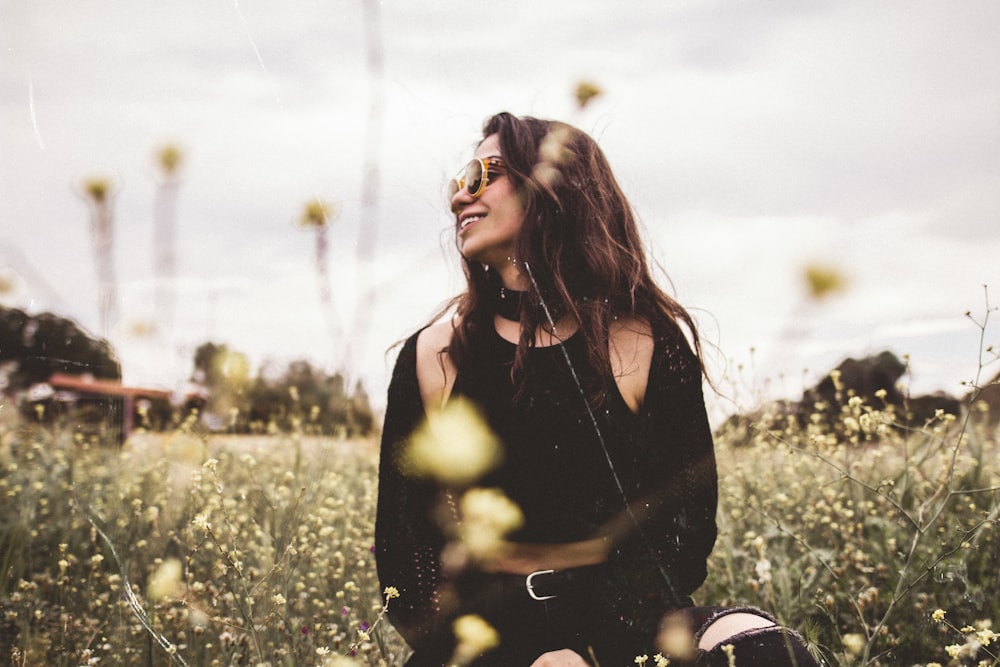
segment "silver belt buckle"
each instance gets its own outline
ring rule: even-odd
[[[542,601],[557,597],[556,595],[540,596],[534,592],[533,583],[533,578],[539,575],[553,574],[555,570],[549,569],[547,570],[541,570],[533,572],[527,576],[525,581],[527,593],[533,600]]]

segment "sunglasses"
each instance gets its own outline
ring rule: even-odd
[[[471,160],[462,172],[451,181],[449,193],[449,199],[463,189],[473,198],[478,198],[489,183],[491,174],[500,174],[505,167],[503,160],[498,156],[491,156],[483,158],[475,158]]]

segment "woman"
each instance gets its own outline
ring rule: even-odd
[[[783,656],[791,640],[801,665],[808,656],[792,636],[758,611],[695,608],[689,596],[703,581],[716,533],[716,468],[701,388],[703,370],[697,333],[689,313],[653,283],[633,213],[600,148],[589,136],[565,124],[501,113],[488,120],[473,161],[454,183],[451,206],[468,288],[438,318],[404,342],[390,384],[382,444],[375,550],[381,583],[401,591],[390,607],[390,619],[414,650],[408,666],[446,665],[455,658],[454,619],[471,614],[482,618],[499,633],[499,645],[477,657],[473,665],[516,667],[555,665],[631,665],[637,655],[672,649],[674,658],[729,661],[721,647],[730,642],[743,657],[738,639],[777,646]],[[473,560],[449,558],[455,496],[463,490],[415,474],[408,452],[411,436],[428,415],[460,399],[476,405],[502,444],[502,460],[473,484],[500,491],[520,508],[524,522],[494,551]],[[671,629],[688,629],[688,644],[676,648]]]

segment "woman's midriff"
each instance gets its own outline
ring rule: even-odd
[[[542,570],[561,570],[603,563],[607,560],[611,542],[605,538],[594,538],[582,541],[557,544],[505,542],[495,556],[480,564],[480,570],[502,573],[527,575]]]

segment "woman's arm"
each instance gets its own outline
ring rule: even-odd
[[[640,420],[631,464],[622,468],[631,471],[623,481],[631,501],[631,512],[619,522],[626,537],[612,550],[609,560],[618,591],[608,590],[613,606],[646,637],[652,636],[664,611],[690,603],[688,596],[705,580],[706,561],[716,539],[717,477],[712,437],[703,399],[701,365],[678,327],[672,327],[654,334],[649,374],[639,412]]]
[[[417,335],[406,341],[398,356],[388,390],[387,405],[382,435],[379,468],[379,487],[375,533],[376,562],[381,587],[395,586],[401,595],[389,605],[389,616],[394,626],[412,647],[418,646],[430,630],[426,623],[437,615],[440,578],[440,555],[444,543],[431,517],[438,493],[429,482],[408,474],[406,467],[405,448],[410,435],[423,419],[425,412],[417,376]]]
[[[443,351],[449,346],[456,323],[451,320],[442,320],[431,325],[419,332],[416,344],[416,374],[423,405],[432,410],[441,409],[449,397],[457,374],[455,367],[449,355]]]

